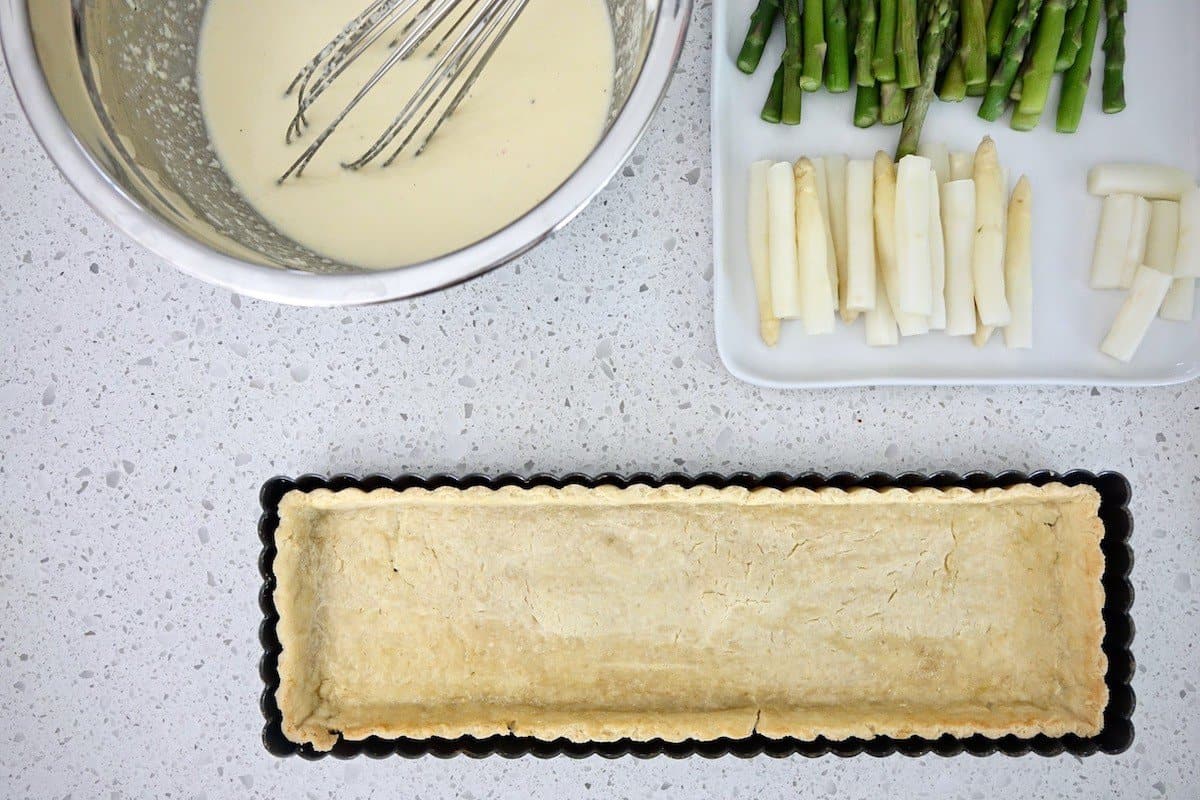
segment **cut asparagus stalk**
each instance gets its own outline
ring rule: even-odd
[[[986,29],[987,39],[987,56],[993,60],[998,60],[1002,54],[1008,33],[1012,24],[1017,8],[1018,0],[996,0],[993,6]]]
[[[1160,309],[1160,317],[1165,320],[1187,322],[1193,320],[1195,301],[1195,278],[1187,277],[1175,277]]]
[[[950,181],[959,181],[973,179],[974,167],[974,153],[964,152],[952,152],[949,157],[950,171]]]
[[[1175,275],[1182,277],[1200,277],[1200,187],[1193,187],[1183,194],[1180,203],[1180,235],[1177,253]]]
[[[1183,194],[1195,186],[1195,181],[1189,173],[1177,168],[1159,165],[1127,163],[1111,163],[1094,166],[1088,173],[1088,193],[1100,197],[1122,193],[1133,194],[1152,200],[1180,200]]]
[[[1090,286],[1094,289],[1113,289],[1121,287],[1123,281],[1124,263],[1133,227],[1135,204],[1140,199],[1126,193],[1104,197],[1093,255]]]
[[[760,0],[751,15],[749,26],[737,62],[738,69],[748,74],[755,72],[761,59],[766,43],[770,36],[779,8],[779,0]]]
[[[874,307],[865,313],[866,338],[868,345],[876,347],[896,346],[899,342],[897,323],[892,311],[884,286],[884,282],[881,275],[875,282],[875,292]]]
[[[831,289],[831,304],[835,310],[839,308],[839,278],[835,243],[832,231],[830,195],[826,159],[822,158],[809,159],[814,167],[817,194],[820,202],[822,224],[824,229],[826,241],[827,266],[829,274],[829,282]]]
[[[1006,38],[1002,55],[989,83],[985,97],[978,114],[981,118],[991,121],[997,120],[1005,109],[1009,100],[1009,94],[1018,75],[1031,40],[1031,36],[1040,12],[1043,0],[1018,0],[1017,10]]]
[[[974,178],[976,186],[976,234],[973,255],[973,277],[980,320],[987,326],[1002,327],[1011,322],[1011,311],[1007,301],[1004,279],[1004,261],[1007,189],[994,141],[986,136],[977,150],[974,165]]]
[[[849,39],[848,15],[846,5],[847,0],[824,0],[825,26],[828,47],[825,65],[825,86],[830,93],[843,93],[849,90],[851,83],[851,47]]]
[[[803,3],[803,60],[802,71],[799,78],[799,85],[805,91],[817,91],[821,86],[827,49],[824,26],[824,8],[822,0],[813,0]],[[798,4],[801,0],[788,0]]]
[[[876,271],[875,234],[873,214],[874,206],[874,166],[872,162],[855,160],[847,164],[847,279],[845,285],[845,307],[851,311],[869,311],[875,308],[877,294],[876,287]],[[888,316],[894,331],[895,323],[889,310]]]
[[[1125,94],[1124,71],[1126,58],[1125,35],[1125,18],[1127,7],[1127,0],[1106,0],[1106,13],[1107,17],[1106,36],[1103,46],[1105,56],[1104,77],[1102,89],[1102,106],[1105,113],[1118,113],[1126,107]]]
[[[1180,231],[1181,211],[1180,203],[1169,201],[1153,201],[1150,226],[1146,244],[1144,264],[1169,275],[1175,276]],[[1176,279],[1169,289],[1160,310],[1160,314],[1164,319],[1190,321],[1193,303],[1193,278]]]
[[[801,0],[783,0],[783,16],[785,36],[785,49],[782,62],[783,66],[781,109],[781,122],[788,125],[798,125],[802,118],[802,92],[803,46],[800,4]]]
[[[981,321],[977,321],[976,330],[972,338],[973,343],[975,347],[980,348],[985,347],[995,331],[995,326],[984,325]]]
[[[858,18],[854,50],[856,83],[861,87],[874,86],[876,83],[872,68],[872,62],[877,32],[878,16],[877,0],[852,0],[858,4]]]
[[[879,83],[895,82],[896,78],[896,60],[895,53],[897,14],[897,0],[880,0],[877,32],[872,61],[873,74]]]
[[[835,251],[835,261],[838,280],[839,306],[844,321],[852,322],[851,310],[847,306],[845,297],[848,265],[847,188],[847,175],[848,157],[842,153],[825,157],[825,165],[830,213],[829,220]]]
[[[950,153],[945,143],[922,141],[917,151],[918,155],[929,159],[933,171],[937,177],[939,187],[951,180],[950,173]]]
[[[974,335],[976,328],[976,315],[972,269],[972,256],[975,233],[975,185],[972,179],[950,181],[942,189],[941,215],[945,240],[946,284],[945,296],[946,310],[946,332],[952,336]]]
[[[792,163],[780,162],[772,165],[768,172],[768,241],[770,265],[770,281],[774,316],[783,319],[800,318],[802,314],[796,244],[795,184]]]
[[[1029,64],[1024,74],[1022,91],[1017,110],[1021,118],[1035,125],[1045,108],[1065,28],[1068,6],[1067,0],[1046,0],[1040,16],[1029,59]],[[1026,122],[1021,124],[1014,115],[1014,127],[1027,130],[1033,127]]]
[[[751,164],[748,209],[748,238],[750,259],[758,306],[760,334],[765,344],[773,348],[778,342],[780,331],[780,320],[774,315],[770,277],[769,224],[768,197],[768,175],[771,165],[770,161],[761,161]]]
[[[1135,197],[1133,203],[1133,214],[1124,257],[1120,282],[1120,288],[1128,289],[1132,284],[1133,278],[1137,268],[1145,262],[1146,250],[1151,221],[1151,203],[1141,197]]]
[[[826,226],[818,191],[817,171],[813,160],[802,158],[794,166],[796,221],[796,244],[799,267],[804,326],[808,335],[832,334],[835,325],[834,308],[828,302],[831,292],[836,294],[829,281]]]
[[[929,228],[930,202],[929,194],[931,167],[929,159],[918,156],[905,156],[897,165],[896,192],[896,223],[895,227],[897,262],[900,280],[899,303],[901,311],[926,317],[933,313],[932,295],[933,291],[931,237]]]
[[[896,213],[896,168],[889,155],[881,151],[876,154],[873,165],[874,181],[874,214],[877,257],[880,275],[883,279],[885,294],[901,334],[905,336],[920,335],[928,332],[928,322],[926,317],[900,312],[898,299],[901,283],[897,262]]]
[[[1160,308],[1173,282],[1172,276],[1147,266],[1141,266],[1137,271],[1130,291],[1100,349],[1104,353],[1122,362],[1130,361],[1143,340]]]
[[[781,122],[783,106],[783,86],[785,70],[785,66],[782,61],[774,75],[771,87],[760,114],[762,120],[769,123],[777,123]]]
[[[1080,36],[1080,45],[1073,62],[1064,75],[1062,89],[1057,116],[1056,130],[1061,133],[1073,133],[1078,130],[1081,119],[1092,74],[1091,68],[1098,32],[1102,0],[1079,0],[1077,8],[1086,5],[1086,11]]]
[[[896,56],[897,68],[897,81],[902,89],[911,89],[920,85],[922,80],[920,60],[919,35],[920,25],[917,0],[897,0]]]
[[[1011,310],[1011,320],[1004,330],[1006,346],[1011,349],[1027,349],[1033,347],[1033,289],[1032,266],[1032,187],[1027,177],[1022,176],[1018,181],[1009,204],[1007,223],[1007,238],[1005,252],[1005,281],[1008,303]]]
[[[987,44],[986,19],[983,0],[962,0],[960,16],[960,61],[963,67],[965,85],[970,86],[982,86],[987,84]]]
[[[946,282],[945,242],[941,216],[941,206],[940,187],[937,175],[931,171],[928,176],[930,201],[929,208],[929,235],[931,259],[932,301],[932,311],[930,315],[930,330],[943,330],[947,327]]]
[[[1065,30],[1055,65],[1055,71],[1060,72],[1065,72],[1073,66],[1079,53],[1082,49],[1085,36],[1086,20],[1088,10],[1093,0],[1076,0],[1069,10],[1065,26]]]
[[[903,122],[908,110],[908,91],[901,89],[896,83],[886,83],[881,86],[881,100],[882,104],[881,115],[881,120],[884,125],[894,125]]]
[[[856,93],[856,100],[854,114],[854,123],[857,128],[870,128],[880,121],[881,111],[881,97],[878,83],[867,86],[858,86]]]

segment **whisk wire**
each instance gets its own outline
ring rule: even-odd
[[[450,46],[389,126],[361,157],[342,166],[359,170],[379,157],[407,128],[408,133],[382,166],[388,166],[412,143],[440,107],[444,107],[414,153],[420,155],[437,132],[461,104],[527,4],[529,0],[425,0],[419,9],[401,25],[388,57],[326,127],[322,130],[277,182],[300,175],[344,120],[399,62],[408,59],[436,31],[448,24],[428,54],[432,59],[450,42]],[[298,72],[287,91],[297,95],[297,109],[285,136],[290,143],[304,133],[308,110],[345,71],[387,32],[397,26],[422,0],[375,0]],[[458,89],[448,104],[443,103],[457,84]]]

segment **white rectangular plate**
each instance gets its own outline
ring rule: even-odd
[[[822,337],[806,337],[798,323],[785,323],[780,343],[772,350],[759,339],[755,297],[745,240],[748,167],[758,159],[789,160],[838,152],[866,160],[878,150],[894,151],[900,126],[859,130],[852,125],[853,94],[805,93],[802,125],[792,127],[763,123],[758,116],[783,48],[779,24],[755,75],[743,75],[734,64],[755,0],[714,0],[712,108],[716,338],[723,362],[737,378],[759,385],[781,388],[893,384],[1044,384],[1153,385],[1183,382],[1200,376],[1200,324],[1156,321],[1132,364],[1122,365],[1097,350],[1125,294],[1090,290],[1087,281],[1101,201],[1086,194],[1086,174],[1093,164],[1109,161],[1144,161],[1174,164],[1195,174],[1200,166],[1200,95],[1189,81],[1200,72],[1200,1],[1167,0],[1131,5],[1128,20],[1127,111],[1113,117],[1100,112],[1101,53],[1098,45],[1087,111],[1077,135],[1058,135],[1054,130],[1058,80],[1041,126],[1031,134],[1011,131],[1007,119],[989,124],[977,118],[978,98],[959,104],[934,103],[924,133],[929,140],[943,141],[953,150],[973,150],[985,133],[994,137],[1013,181],[1026,173],[1034,183],[1035,348],[1027,351],[1007,351],[999,331],[984,349],[976,349],[969,339],[937,333],[905,340],[892,349],[866,346],[862,321]]]

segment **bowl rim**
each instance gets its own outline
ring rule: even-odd
[[[101,216],[120,231],[188,275],[250,297],[292,305],[325,307],[370,304],[417,296],[460,284],[510,261],[551,236],[577,216],[620,170],[648,128],[669,86],[686,37],[694,0],[662,0],[642,67],[629,96],[612,125],[583,163],[538,205],[501,230],[458,251],[409,266],[347,274],[320,274],[256,263],[226,255],[187,236],[140,205],[115,183],[76,137],[51,94],[36,53],[25,0],[0,0],[0,42],[14,91],[34,133],[52,161],[78,194]]]

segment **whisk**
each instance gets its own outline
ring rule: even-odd
[[[387,166],[416,141],[414,156],[420,155],[444,123],[454,114],[525,7],[529,0],[374,0],[297,74],[288,89],[288,95],[296,94],[297,110],[285,134],[289,144],[299,138],[308,126],[307,113],[337,79],[374,44],[391,31],[398,28],[387,59],[279,179],[279,183],[300,175],[342,122],[397,64],[410,58],[432,34],[441,33],[427,57],[439,59],[433,69],[378,139],[356,160],[341,165],[354,171],[362,168],[393,148],[382,165]]]

